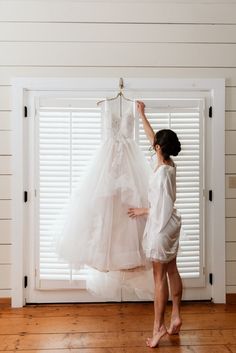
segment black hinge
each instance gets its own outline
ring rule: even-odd
[[[213,282],[213,274],[211,273],[209,273],[209,282],[212,286]]]
[[[209,201],[212,201],[213,199],[213,194],[212,190],[209,190]]]
[[[26,203],[28,200],[28,192],[26,191],[24,191],[24,202]]]
[[[212,118],[212,106],[210,106],[209,109],[209,117]]]
[[[24,287],[25,289],[28,285],[28,276],[24,276]]]
[[[27,106],[24,106],[24,117],[28,117],[28,111]]]

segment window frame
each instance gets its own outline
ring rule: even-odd
[[[130,92],[137,92],[141,87],[143,91],[158,91],[161,97],[161,92],[168,91],[182,91],[208,91],[211,95],[211,100],[210,104],[213,110],[213,118],[208,122],[212,126],[211,143],[212,144],[211,151],[212,155],[211,162],[212,178],[206,182],[213,191],[213,202],[209,202],[209,211],[214,221],[209,227],[210,239],[210,243],[206,245],[211,247],[211,254],[207,266],[209,273],[214,273],[214,280],[212,286],[212,298],[215,303],[225,303],[225,297],[225,186],[225,148],[224,125],[225,97],[225,79],[163,79],[155,78],[151,79],[141,78],[127,78],[124,80],[126,89]],[[108,93],[110,97],[117,92],[118,84],[118,78],[59,78],[55,79],[45,78],[17,78],[12,80],[13,90],[13,110],[12,114],[13,128],[13,179],[12,183],[13,197],[12,215],[13,215],[12,237],[13,243],[12,248],[12,307],[22,307],[25,303],[25,291],[23,284],[23,280],[26,273],[26,263],[25,258],[27,254],[27,244],[25,244],[24,235],[26,231],[26,217],[29,205],[23,202],[23,192],[28,189],[24,155],[24,125],[33,113],[29,111],[28,117],[24,119],[24,106],[27,90],[84,91],[98,91]],[[29,192],[29,200],[31,196]]]

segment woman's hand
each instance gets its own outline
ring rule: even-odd
[[[141,101],[137,101],[137,110],[141,116],[145,116],[145,104]]]
[[[141,118],[143,125],[145,133],[151,144],[152,145],[153,145],[154,139],[155,134],[145,114],[145,104],[141,101],[137,101],[137,110]]]
[[[149,209],[145,208],[129,208],[128,213],[129,217],[134,218],[138,217],[136,216],[141,216],[149,214],[148,213]]]

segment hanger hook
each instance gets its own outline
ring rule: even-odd
[[[124,87],[124,85],[123,78],[120,78],[119,83],[120,92]]]

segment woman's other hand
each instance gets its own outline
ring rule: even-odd
[[[128,213],[129,217],[134,218],[138,217],[136,216],[140,216],[147,215],[148,214],[148,210],[150,209],[144,208],[129,208]]]
[[[141,101],[137,101],[137,110],[139,114],[142,121],[145,133],[151,144],[152,145],[153,145],[154,139],[155,134],[145,114],[145,104]]]
[[[137,110],[141,116],[144,116],[145,114],[145,104],[141,101],[137,101]]]

